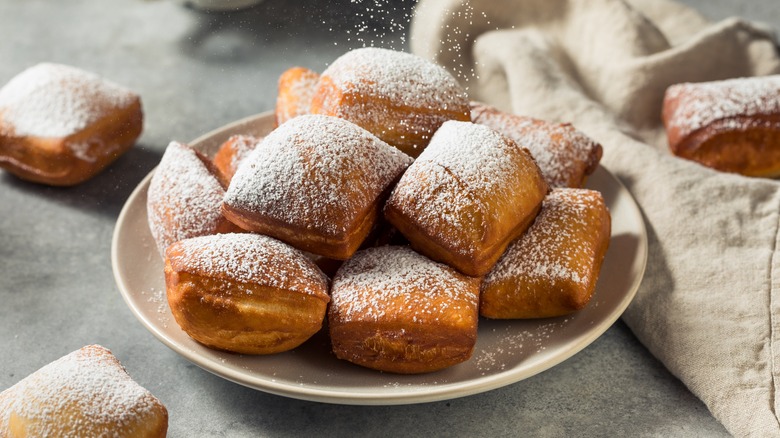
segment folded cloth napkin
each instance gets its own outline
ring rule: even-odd
[[[699,397],[732,434],[739,436],[780,436],[778,381],[780,374],[780,253],[777,246],[780,221],[780,182],[720,173],[670,155],[660,117],[664,90],[671,84],[780,73],[780,58],[774,36],[767,27],[735,18],[711,24],[695,11],[668,0],[420,0],[411,29],[412,51],[446,66],[465,83],[472,97],[510,111],[553,121],[570,122],[600,142],[606,148],[602,163],[628,187],[644,213],[649,237],[649,260],[643,283],[623,318],[642,343]]]

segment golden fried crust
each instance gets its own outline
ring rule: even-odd
[[[590,300],[596,285],[603,259],[609,245],[611,225],[609,212],[600,193],[590,189],[555,189],[548,195],[536,220],[526,233],[511,243],[504,254],[482,283],[480,299],[480,315],[498,319],[541,318],[565,315],[584,308]]]
[[[275,110],[275,118],[277,126],[295,117],[311,113],[310,112],[311,101],[319,79],[319,74],[309,69],[302,67],[293,67],[283,72],[278,81],[278,92]]]
[[[528,149],[538,164],[545,179],[551,187],[569,187],[578,188],[584,185],[588,176],[594,172],[603,154],[603,147],[568,123],[552,123],[526,116],[507,113],[478,102],[471,102],[471,120],[492,128],[512,139],[520,146]]]
[[[83,130],[63,138],[52,138],[14,135],[13,129],[4,123],[0,113],[0,167],[24,180],[55,186],[72,186],[92,178],[133,146],[143,130],[143,115],[140,98],[136,98],[131,105],[107,114]],[[78,156],[73,150],[79,150]]]
[[[89,72],[60,64],[42,63],[21,72],[0,89],[0,166],[22,179],[50,185],[63,186],[75,185],[91,178],[129,149],[140,135],[143,127],[143,114],[140,97],[135,93]]]
[[[667,133],[670,150],[676,155],[718,170],[750,176],[767,177],[780,177],[780,97],[780,76],[770,76],[701,83],[688,83],[673,85],[666,90],[662,116]]]
[[[333,280],[332,303],[329,312],[329,328],[334,352],[337,357],[365,367],[383,371],[408,374],[436,371],[466,361],[471,357],[477,336],[479,279],[466,276],[445,265],[434,262],[407,247],[385,246],[360,251],[340,268]]]
[[[304,115],[290,120],[268,135],[235,174],[227,191],[222,208],[223,215],[241,228],[269,235],[284,241],[302,250],[334,259],[347,259],[355,252],[374,227],[384,200],[389,189],[412,160],[407,156],[353,123],[339,118],[316,115]]]
[[[443,262],[470,276],[482,276],[490,270],[511,240],[521,234],[532,222],[548,189],[537,165],[525,149],[520,148],[512,141],[487,127],[465,122],[450,122],[444,124],[433,138],[428,148],[408,169],[394,189],[384,209],[385,217],[410,241],[413,248],[435,260]]]
[[[150,393],[131,379],[117,359],[106,349],[97,345],[89,345],[47,365],[0,394],[0,437],[76,436],[109,436],[127,438],[139,438],[166,437],[168,423],[168,414],[164,405]]]
[[[315,265],[300,252],[280,242],[265,236],[244,234],[223,234],[185,240],[170,246],[166,253],[165,277],[168,302],[177,323],[189,336],[208,347],[245,354],[270,354],[294,349],[321,329],[329,299],[327,278]]]
[[[246,135],[233,135],[225,142],[219,148],[212,161],[216,169],[216,173],[223,186],[227,187],[229,184],[238,167],[249,154],[262,140],[262,138]]]
[[[447,120],[470,121],[467,95],[454,78],[441,67],[413,55],[376,48],[364,48],[349,52],[338,59],[322,73],[311,103],[311,113],[334,116],[346,119],[362,127],[386,142],[413,157],[417,157],[427,145],[435,131]]]

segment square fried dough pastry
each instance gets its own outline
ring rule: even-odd
[[[490,270],[511,240],[520,235],[532,222],[548,189],[538,167],[527,150],[517,146],[512,140],[485,126],[466,122],[448,121],[436,132],[429,145],[404,174],[392,192],[385,206],[384,215],[410,241],[413,248],[433,259],[449,264],[467,275],[482,276]]]
[[[212,163],[203,155],[186,144],[171,142],[167,148],[151,180],[147,195],[147,215],[149,227],[160,253],[164,258],[165,250],[170,244],[183,239],[212,234],[239,231],[241,230],[222,216],[221,205],[225,190],[217,177],[217,172]]]
[[[473,122],[487,126],[514,140],[518,145],[527,149],[535,159],[547,183],[552,187],[581,187],[585,184],[587,177],[595,171],[603,154],[603,147],[568,123],[552,123],[526,116],[507,113],[479,102],[471,102],[471,117]]]
[[[234,135],[222,144],[214,156],[213,163],[217,170],[220,180],[226,188],[240,165],[257,146],[262,141],[263,137],[256,137],[248,135]]]
[[[223,213],[228,219],[242,228],[275,237],[305,251],[335,259],[347,259],[355,252],[374,226],[389,188],[412,161],[410,157],[380,140],[369,132],[346,120],[320,115],[303,115],[290,120],[271,132],[248,157],[235,174],[224,198]]]
[[[590,300],[596,285],[603,259],[609,246],[611,230],[611,219],[601,193],[592,190],[560,188],[552,190],[545,199],[540,213],[526,233],[511,243],[492,271],[484,279],[481,287],[480,314],[485,317],[500,319],[541,318],[565,315],[584,308]]]
[[[136,93],[91,73],[64,65],[44,63],[32,67],[18,74],[0,90],[0,166],[21,179],[56,186],[71,186],[90,179],[128,150],[140,135],[143,127],[143,115],[140,98]]]
[[[277,126],[293,118],[301,115],[305,115],[310,113],[311,102],[319,80],[319,74],[309,69],[302,67],[293,67],[283,72],[280,76],[278,83],[278,91],[275,109],[275,119]]]
[[[79,437],[162,438],[166,436],[168,425],[168,413],[164,405],[148,391],[133,380],[115,356],[108,350],[98,345],[88,345],[41,368],[0,394],[0,437]]]
[[[669,146],[673,154],[718,170],[750,176],[765,177],[780,177],[780,75],[760,77],[742,78],[700,83],[686,83],[673,85],[667,89],[664,99],[662,117],[666,128]]]
[[[412,54],[379,48],[362,48],[348,52],[337,59],[322,73],[311,103],[311,113],[341,117],[353,122],[369,131],[384,141],[411,156],[417,157],[427,145],[434,132],[447,120],[470,121],[468,96],[457,80],[442,67]]]
[[[198,237],[177,242],[166,250],[165,277],[168,303],[176,322],[190,337],[209,347],[244,354],[270,354],[294,349],[321,329],[329,299],[327,278],[314,264],[299,251],[270,237],[245,233],[233,233]]]
[[[477,336],[479,279],[466,276],[447,266],[433,261],[404,246],[383,246],[360,251],[340,268],[333,280],[331,292],[332,302],[329,311],[329,327],[333,350],[337,357],[371,369],[404,374],[432,372],[466,361],[471,357]]]

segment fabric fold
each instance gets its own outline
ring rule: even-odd
[[[445,66],[461,79],[473,97],[509,111],[553,121],[570,122],[600,142],[606,148],[602,164],[626,184],[643,211],[649,235],[649,257],[647,271],[639,291],[623,317],[638,339],[700,398],[732,434],[739,436],[780,436],[777,393],[780,368],[780,327],[778,229],[780,222],[780,184],[775,181],[724,174],[669,155],[660,115],[664,89],[674,83],[780,73],[777,43],[766,26],[734,18],[710,24],[695,11],[668,0],[420,0],[413,23],[411,41],[413,51]]]

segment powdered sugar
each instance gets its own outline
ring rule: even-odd
[[[305,115],[290,120],[269,134],[238,169],[225,196],[225,204],[233,208],[244,210],[305,229],[315,229],[327,235],[336,236],[342,233],[374,203],[385,188],[411,163],[412,159],[351,122],[337,118],[318,115]]]
[[[532,279],[536,278],[545,279],[547,283],[561,281],[578,284],[585,284],[592,276],[591,268],[581,264],[581,259],[595,259],[597,249],[589,235],[583,236],[582,231],[591,229],[595,225],[590,223],[591,211],[604,203],[599,192],[583,189],[563,189],[559,188],[552,191],[545,199],[540,212],[535,221],[524,235],[512,242],[500,260],[484,280],[483,287],[488,287],[492,283],[521,278]],[[589,257],[582,256],[589,253]]]
[[[404,175],[392,194],[389,203],[400,210],[422,228],[428,230],[440,230],[437,236],[450,236],[452,247],[469,252],[478,248],[482,243],[482,236],[487,226],[503,219],[499,216],[506,211],[517,211],[517,193],[526,190],[539,190],[533,183],[542,184],[538,169],[529,156],[497,132],[485,126],[468,122],[448,121],[436,132],[429,145]],[[447,230],[459,229],[464,232],[454,233]]]
[[[545,179],[551,187],[570,187],[574,182],[578,184],[582,182],[584,172],[592,172],[601,158],[601,146],[569,124],[555,124],[529,117],[505,113],[483,105],[472,105],[472,118],[474,122],[488,126],[509,137],[522,147],[527,148],[536,161]]]
[[[333,280],[332,293],[332,310],[341,321],[377,321],[391,317],[390,312],[400,312],[411,316],[411,321],[415,323],[430,323],[447,314],[458,315],[460,311],[475,312],[478,300],[478,280],[463,275],[445,265],[430,260],[407,247],[385,246],[360,251],[340,268]]]
[[[171,142],[165,152],[151,180],[148,192],[147,203],[148,220],[151,232],[162,255],[170,244],[186,238],[216,233],[218,224],[222,218],[220,208],[225,191],[217,179],[209,170],[193,148],[177,142]]]
[[[309,294],[327,298],[327,277],[307,258],[299,251],[275,239],[258,234],[240,233],[227,233],[186,239],[177,243],[168,251],[169,261],[174,270],[223,279],[227,281],[236,282],[235,287],[240,287],[240,283],[258,283],[266,286]]]
[[[677,129],[681,139],[716,121],[731,118],[775,114],[780,113],[780,75],[774,76],[743,78],[701,83],[686,83],[674,85],[666,90],[665,105],[674,102],[670,112],[665,114],[668,129]],[[748,126],[734,121],[733,129],[744,129]]]
[[[94,74],[64,65],[46,63],[42,63],[25,70],[9,81],[0,91],[0,111],[4,124],[12,130],[11,135],[57,138],[70,136],[86,128],[111,112],[128,106],[137,98],[135,94],[123,87],[101,78]]]
[[[119,425],[126,428],[152,419],[156,410],[161,410],[161,406],[154,396],[134,381],[110,352],[102,347],[94,345],[85,347],[67,355],[45,366],[6,391],[10,396],[8,408],[0,411],[37,424],[39,436],[120,436],[114,425]],[[0,423],[9,420],[5,417]]]

